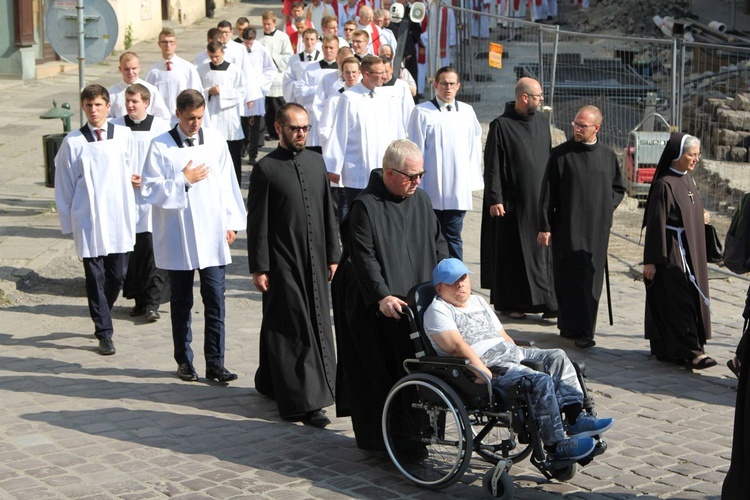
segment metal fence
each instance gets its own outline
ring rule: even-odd
[[[453,64],[461,74],[462,86],[459,98],[473,103],[480,121],[489,122],[502,112],[506,101],[512,101],[515,84],[519,77],[532,76],[543,85],[551,123],[568,137],[572,134],[571,122],[577,110],[585,104],[594,104],[603,111],[604,123],[598,138],[615,149],[623,162],[632,130],[640,124],[643,130],[667,130],[664,120],[675,130],[684,131],[702,139],[703,166],[698,175],[705,204],[712,210],[729,212],[738,205],[742,192],[750,192],[750,68],[750,48],[685,42],[679,38],[668,39],[607,36],[563,31],[557,27],[489,13],[495,4],[480,1],[465,6],[442,5],[453,10],[457,25],[457,43],[453,50]],[[491,68],[488,63],[490,42],[503,45],[503,69]],[[440,23],[429,23],[437,27],[434,39],[440,39]],[[655,112],[665,120],[652,118]],[[435,6],[430,14],[439,15]]]

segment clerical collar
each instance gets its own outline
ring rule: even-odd
[[[598,143],[598,139],[596,138],[595,137],[593,142],[585,142],[581,143],[584,144],[588,146],[592,146]]]
[[[268,33],[264,32],[264,35],[267,36],[274,36],[275,32],[276,34],[277,29],[274,29],[272,32]]]
[[[669,170],[680,176],[687,174],[687,170],[685,171],[681,171],[676,169],[672,167],[669,167]]]
[[[209,62],[210,68],[211,70],[220,71],[225,71],[228,69],[229,65],[228,61],[223,61],[220,65],[215,65],[211,62]]]
[[[130,116],[126,115],[123,117],[125,125],[129,127],[132,131],[150,131],[153,121],[153,115],[146,114],[142,120],[133,120]]]

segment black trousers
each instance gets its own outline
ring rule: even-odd
[[[241,159],[241,152],[244,139],[240,140],[235,140],[231,141],[227,140],[228,147],[234,168],[238,184],[240,186],[242,185],[241,180],[242,180]]]
[[[265,143],[264,139],[265,119],[263,115],[252,115],[254,116],[242,117],[241,120],[247,146],[248,155],[251,162],[256,159],[259,149],[264,147]]]
[[[134,251],[130,254],[126,278],[123,287],[123,293],[124,297],[135,300],[136,306],[156,306],[169,301],[169,281],[168,272],[157,268],[154,259],[152,233],[148,232],[136,233],[136,239]]]
[[[276,116],[277,112],[286,102],[283,97],[270,97],[266,96],[265,100],[266,108],[265,121],[268,132],[268,135],[274,139],[278,139],[278,136],[273,125],[276,120]]]
[[[92,258],[84,258],[83,263],[85,275],[85,285],[90,315],[94,323],[96,338],[100,340],[113,338],[113,324],[111,314],[111,310],[118,297],[127,273],[128,253],[118,253]]]

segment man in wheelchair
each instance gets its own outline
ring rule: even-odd
[[[471,293],[470,271],[459,259],[449,258],[441,261],[433,270],[433,280],[437,295],[424,314],[424,329],[438,354],[468,358],[472,365],[490,377],[494,391],[507,398],[510,390],[525,376],[534,385],[531,397],[540,425],[540,435],[550,460],[578,460],[586,457],[594,451],[596,443],[592,436],[598,436],[613,426],[614,418],[596,418],[583,411],[583,392],[574,367],[562,349],[522,348],[516,345],[485,300]],[[522,364],[524,360],[539,361],[543,366],[543,371],[537,371]],[[485,383],[486,379],[477,373],[476,383]]]

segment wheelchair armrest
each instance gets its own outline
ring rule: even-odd
[[[538,361],[525,359],[519,363],[530,368],[538,372],[543,372],[544,370],[544,364],[542,361]]]
[[[461,357],[445,356],[424,356],[418,359],[420,362],[431,363],[448,364],[452,364],[464,366],[469,364],[468,358]]]
[[[518,340],[514,339],[515,344],[520,347],[531,347],[535,346],[535,342],[532,340]]]

